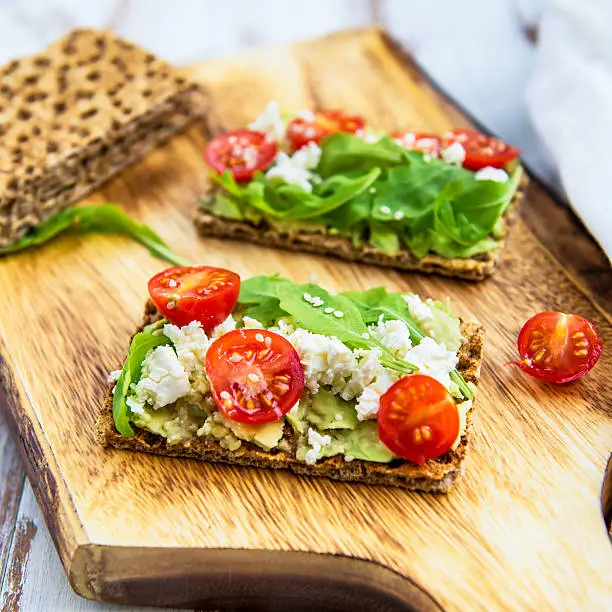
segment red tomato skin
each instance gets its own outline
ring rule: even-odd
[[[216,173],[221,174],[227,170],[231,172],[236,181],[243,182],[251,180],[255,172],[267,170],[275,160],[277,152],[277,146],[275,142],[269,139],[265,133],[248,130],[238,130],[219,135],[212,139],[207,145],[204,152],[204,158],[206,162]],[[253,159],[249,160],[246,155],[231,155],[234,147],[251,149]],[[233,138],[236,142],[232,143]]]
[[[498,168],[506,168],[507,164],[517,158],[520,154],[521,150],[493,137],[490,137],[473,130],[459,129],[450,131],[445,137],[444,146],[448,146],[458,141],[464,148],[466,153],[465,159],[462,166],[473,171],[477,171],[488,166]]]
[[[325,137],[337,132],[350,133],[355,133],[361,130],[365,127],[365,122],[362,117],[355,115],[348,115],[342,111],[335,110],[323,112],[315,112],[315,121],[309,121],[300,117],[297,117],[291,120],[287,128],[287,136],[296,151],[311,142],[319,144]]]
[[[563,384],[574,381],[588,373],[595,366],[599,359],[603,348],[603,343],[594,325],[589,321],[579,315],[568,315],[558,312],[548,311],[534,315],[522,327],[517,340],[518,349],[521,360],[512,363],[531,376],[543,381],[558,384]],[[532,354],[530,346],[533,341],[532,335],[534,331],[541,331],[543,326],[560,318],[567,317],[568,327],[572,327],[568,336],[571,343],[572,335],[581,332],[585,335],[576,340],[588,343],[588,347],[573,347],[574,350],[589,349],[583,359],[568,358],[577,363],[568,363],[566,369],[556,368],[547,368],[543,365],[539,365],[535,360],[536,354]]]
[[[240,289],[240,277],[234,272],[220,268],[204,266],[176,266],[164,270],[151,278],[148,284],[149,294],[158,309],[169,322],[181,327],[187,325],[194,320],[199,321],[205,331],[209,331],[224,321],[233,310],[237,301]],[[209,279],[218,285],[209,295],[198,295],[197,290],[203,290],[206,294],[206,285],[186,285],[195,275]],[[177,284],[173,286],[168,285],[171,279]],[[187,283],[182,283],[180,279],[184,279]]]
[[[301,397],[304,387],[304,374],[299,356],[293,346],[283,337],[270,331],[257,329],[237,329],[229,332],[216,339],[208,349],[206,357],[206,373],[210,383],[214,402],[222,413],[231,420],[246,424],[260,424],[279,420],[292,408]],[[275,393],[276,376],[284,376],[283,383],[289,388],[278,397]],[[254,373],[259,380],[252,384],[256,387],[250,391],[250,383],[248,376]],[[263,392],[270,400],[271,406],[266,405],[260,398]],[[253,409],[249,410],[247,406],[249,399],[253,400]],[[243,357],[240,361],[234,361],[232,357],[237,354]],[[271,353],[259,358],[266,349],[271,349]],[[253,357],[248,357],[250,350]]]
[[[431,377],[420,374],[413,374],[402,378],[391,386],[381,397],[378,418],[380,440],[396,455],[420,465],[426,465],[427,460],[436,458],[448,452],[460,433],[459,413],[455,400],[443,385]],[[428,427],[431,439],[415,443],[415,428],[421,429]]]

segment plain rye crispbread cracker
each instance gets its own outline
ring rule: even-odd
[[[76,201],[144,155],[207,110],[209,98],[199,86],[186,80],[175,68],[145,51],[106,32],[75,30],[40,54],[11,62],[0,69],[0,247],[11,244],[46,217]]]
[[[386,464],[355,460],[348,462],[339,456],[319,460],[315,465],[310,466],[295,459],[296,442],[291,425],[285,424],[285,434],[292,448],[289,453],[276,449],[268,452],[253,444],[242,441],[241,447],[235,451],[226,450],[216,441],[198,437],[169,445],[163,437],[134,427],[135,435],[127,439],[116,431],[112,411],[114,384],[109,387],[96,427],[96,438],[102,446],[175,457],[185,457],[207,461],[270,469],[288,469],[298,474],[325,477],[337,480],[398,487],[429,492],[447,493],[462,475],[471,437],[473,405],[468,412],[466,430],[458,447],[422,466],[403,460],[399,460]],[[466,340],[459,351],[458,370],[468,382],[478,385],[484,340],[484,328],[478,324],[462,322],[461,331]],[[161,318],[155,307],[149,300],[145,309],[144,321],[139,331],[146,325]]]
[[[316,254],[325,256],[329,255],[350,261],[425,273],[436,274],[475,281],[483,280],[492,274],[497,266],[528,182],[524,173],[520,185],[503,217],[505,225],[504,235],[498,240],[499,245],[493,250],[468,258],[458,258],[450,259],[431,253],[419,259],[405,247],[394,253],[387,253],[369,245],[354,246],[350,237],[298,230],[289,232],[281,232],[263,222],[257,225],[246,221],[225,219],[217,216],[201,208],[196,211],[194,221],[201,235],[206,237],[227,238],[269,247]],[[210,197],[217,188],[213,187],[205,197]]]

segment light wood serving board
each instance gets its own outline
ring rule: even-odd
[[[447,496],[410,493],[399,489],[346,484],[296,475],[104,450],[93,441],[94,423],[106,389],[105,375],[120,365],[144,306],[147,279],[165,265],[126,239],[109,236],[64,237],[41,249],[0,260],[0,363],[8,398],[8,410],[38,499],[73,588],[84,597],[127,603],[200,606],[210,609],[248,609],[491,610],[603,610],[612,608],[612,548],[602,518],[601,488],[612,441],[612,329],[608,315],[589,301],[521,220],[516,224],[497,276],[478,284],[401,273],[236,243],[198,239],[191,218],[196,199],[206,186],[207,172],[200,158],[207,133],[244,125],[272,98],[288,109],[345,107],[363,115],[378,128],[444,131],[467,120],[436,94],[378,29],[347,32],[313,42],[253,52],[238,58],[205,63],[189,71],[212,91],[213,109],[208,126],[194,126],[88,199],[88,203],[115,202],[157,231],[190,260],[234,269],[243,276],[277,272],[302,282],[315,273],[323,285],[336,291],[386,285],[393,290],[409,290],[441,298],[449,296],[457,313],[480,320],[488,330],[485,361],[475,416],[473,447],[464,480]],[[595,322],[606,344],[600,363],[588,377],[562,388],[543,384],[503,365],[516,357],[515,341],[522,322],[542,309],[577,312]]]

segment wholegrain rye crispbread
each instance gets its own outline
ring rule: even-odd
[[[398,487],[429,492],[447,493],[462,475],[471,437],[473,404],[468,412],[466,430],[458,447],[422,466],[407,461],[399,460],[386,464],[355,460],[348,462],[341,456],[323,459],[311,466],[295,459],[295,437],[289,424],[285,424],[285,434],[291,445],[291,453],[276,449],[268,452],[253,444],[243,441],[241,447],[235,451],[226,450],[216,441],[198,437],[169,445],[163,437],[135,427],[135,435],[127,439],[116,431],[112,413],[113,385],[109,387],[96,427],[96,438],[103,446],[175,457],[184,457],[208,461],[271,469],[288,469],[298,474],[326,477],[337,480]],[[483,351],[484,329],[480,324],[461,322],[461,328],[465,341],[459,351],[458,369],[466,381],[478,384]],[[144,321],[139,331],[146,325],[162,318],[150,300],[146,305]]]
[[[511,226],[515,219],[518,207],[523,197],[528,181],[524,173],[520,186],[503,216],[505,227],[504,235],[498,240],[499,246],[493,250],[468,258],[447,258],[431,253],[419,259],[405,247],[396,253],[388,253],[368,245],[354,246],[351,239],[345,236],[303,231],[280,232],[263,222],[257,225],[246,221],[224,219],[200,208],[195,213],[195,224],[202,236],[233,239],[269,247],[337,257],[345,260],[424,273],[436,274],[475,281],[483,280],[493,273],[499,262],[501,253],[506,244]]]
[[[46,217],[81,198],[207,111],[209,96],[197,85],[188,81],[173,67],[149,53],[104,31],[75,30],[39,54],[11,62],[0,69],[0,247],[10,245]]]

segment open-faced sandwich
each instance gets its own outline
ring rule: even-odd
[[[444,304],[411,294],[391,293],[382,288],[333,294],[313,283],[300,284],[275,276],[252,277],[241,283],[237,274],[223,269],[202,266],[169,268],[149,281],[151,300],[147,303],[143,325],[133,339],[123,368],[111,374],[111,385],[98,424],[98,439],[103,445],[154,453],[268,468],[287,468],[301,474],[446,493],[462,473],[469,442],[473,401],[481,362],[484,331],[478,324],[461,322]]]
[[[208,143],[204,156],[212,171],[211,189],[201,199],[195,222],[202,234],[244,240],[264,245],[335,256],[379,265],[479,280],[490,274],[496,265],[508,231],[509,223],[521,197],[524,177],[516,149],[499,140],[468,130],[457,130],[441,135],[408,132],[387,134],[369,130],[361,117],[338,112],[302,112],[288,116],[281,115],[274,101],[247,129],[218,135]]]

